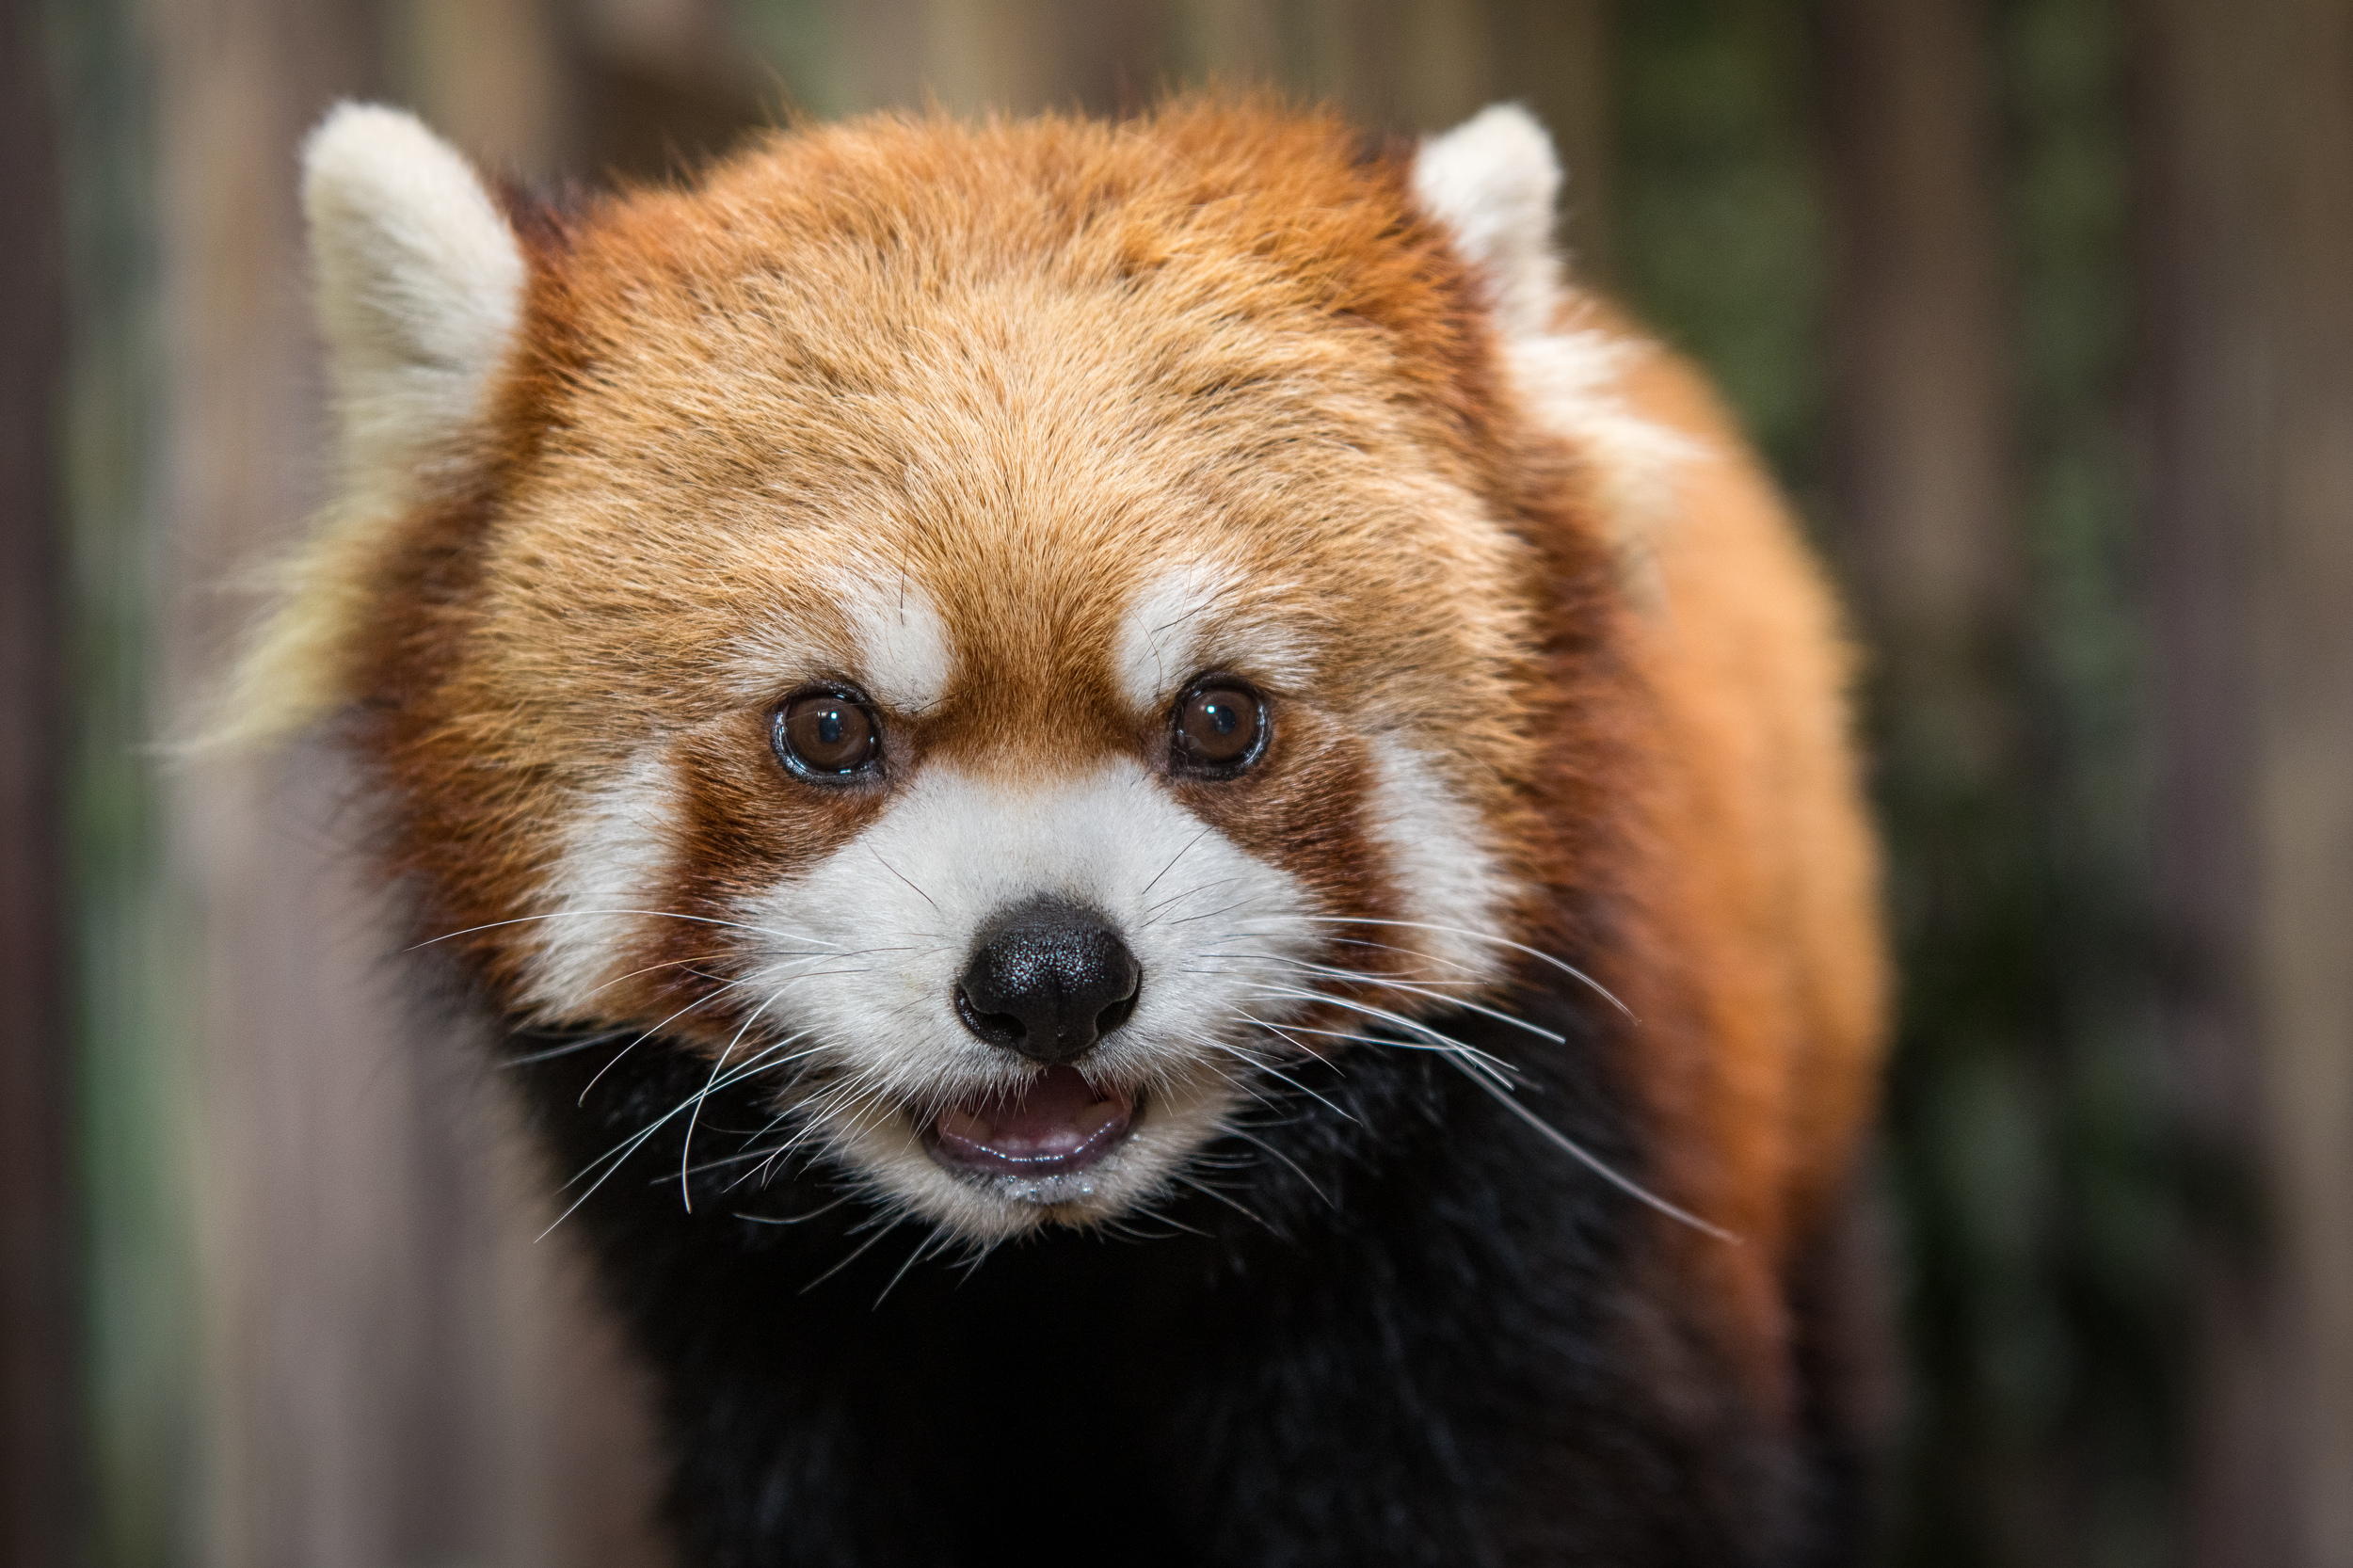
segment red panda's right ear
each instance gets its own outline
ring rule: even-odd
[[[525,264],[516,236],[468,162],[408,113],[378,106],[344,103],[333,110],[311,136],[304,151],[303,203],[308,222],[319,321],[329,349],[341,419],[346,485],[402,488],[410,472],[462,430],[476,413],[483,389],[514,333],[525,280]]]
[[[186,750],[236,750],[282,740],[343,707],[353,697],[350,648],[388,547],[421,493],[421,478],[459,448],[516,330],[527,268],[514,232],[467,161],[408,113],[345,103],[330,112],[304,147],[302,197],[309,229],[319,322],[328,350],[342,458],[335,499],[301,543],[270,574],[274,601]]]

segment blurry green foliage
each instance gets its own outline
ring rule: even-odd
[[[1803,8],[1760,0],[1622,0],[1613,12],[1620,280],[1630,303],[1649,325],[1706,365],[1785,482],[1808,504],[1817,488],[1823,371],[1820,324],[1825,294],[1825,216],[1810,131]]]
[[[158,334],[151,200],[151,102],[136,8],[120,0],[50,0],[48,33],[61,107],[73,356],[67,394],[73,634],[67,654],[76,706],[69,794],[76,920],[80,1181],[87,1212],[85,1274],[90,1308],[85,1340],[96,1560],[146,1567],[195,1560],[191,1533],[197,1325],[191,1317],[195,1223],[179,1146],[190,1088],[168,1019],[178,925],[160,888],[162,804],[154,775],[154,590],[164,541],[152,488]]]
[[[2118,18],[2107,0],[2007,0],[1985,10],[1999,88],[2001,212],[2014,334],[2017,536],[2025,602],[1969,679],[1996,713],[1997,757],[1961,758],[1895,696],[1908,649],[1881,648],[1865,699],[1878,799],[1891,847],[1889,893],[1904,981],[1885,1143],[1901,1240],[1913,1385],[1889,1560],[1912,1566],[2169,1563],[2169,1499],[2185,1400],[2181,1163],[2160,1081],[2147,919],[2146,776],[2137,566],[2121,406],[2127,360],[2130,200]],[[1833,541],[1858,520],[1833,517],[1820,485],[1827,249],[1809,98],[1807,8],[1743,0],[1648,0],[1617,5],[1622,276],[1635,308],[1713,370],[1785,480]]]

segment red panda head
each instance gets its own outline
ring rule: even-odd
[[[527,1024],[708,1057],[712,1081],[764,1083],[780,1130],[842,1178],[975,1242],[1148,1208],[1289,1061],[1361,1048],[1447,1048],[1418,1019],[1490,994],[1565,875],[1552,815],[1576,616],[1614,614],[1609,548],[1656,440],[1612,402],[1608,340],[1574,327],[1548,247],[1556,168],[1541,132],[1499,108],[1414,151],[1373,156],[1335,121],[1183,104],[1129,125],[870,120],[767,140],[682,190],[638,191],[565,213],[495,201],[460,159],[406,115],[345,106],[312,137],[306,195],[344,428],[345,498],[295,567],[295,588],[246,667],[232,725],[258,734],[342,712],[387,809],[390,868],[502,1012]],[[1535,505],[1577,514],[1541,545],[1519,521]]]

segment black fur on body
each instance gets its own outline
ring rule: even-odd
[[[1051,1231],[970,1259],[929,1255],[920,1221],[896,1225],[812,1155],[762,1163],[785,1137],[760,1076],[712,1095],[696,1116],[687,1209],[680,1176],[688,1116],[673,1115],[564,1221],[589,1232],[609,1296],[662,1377],[675,1463],[669,1508],[689,1561],[702,1568],[802,1565],[1428,1564],[1786,1565],[1852,1561],[1861,1544],[1869,1358],[1852,1353],[1857,1280],[1841,1214],[1797,1281],[1807,1417],[1801,1444],[1767,1427],[1652,1260],[1669,1221],[1582,1168],[1430,1050],[1364,1047],[1256,1085],[1273,1105],[1204,1155],[1198,1183],[1117,1236]],[[711,1068],[683,1050],[518,1033],[508,1043],[562,1174],[595,1181],[610,1151],[707,1089]],[[1520,1015],[1570,1037],[1519,1091],[1523,1101],[1612,1167],[1640,1179],[1643,1165],[1608,1064],[1630,1026],[1587,997],[1524,991]],[[1525,1038],[1463,1013],[1439,1027],[1508,1060]]]

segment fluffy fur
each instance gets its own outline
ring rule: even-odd
[[[1369,147],[1331,119],[1191,100],[1126,124],[873,120],[767,139],[683,188],[497,210],[450,150],[389,110],[339,109],[312,141],[307,185],[350,494],[296,566],[227,720],[250,736],[335,713],[381,808],[383,863],[472,1002],[501,1021],[613,1293],[665,1382],[681,1536],[700,1562],[1789,1562],[1844,1560],[1869,1435],[1868,1273],[1852,1263],[1853,1168],[1871,1102],[1884,998],[1871,844],[1857,804],[1833,610],[1771,490],[1691,373],[1561,281],[1549,236],[1558,166],[1525,114],[1497,108],[1417,149]],[[957,979],[992,920],[1045,896],[1089,908],[1119,933],[1144,974],[1132,1014],[1078,1064],[1093,1092],[1137,1107],[1132,1131],[1096,1162],[1043,1176],[976,1176],[930,1153],[935,1117],[1024,1096],[1043,1070],[959,1023]],[[770,743],[782,704],[821,688],[867,705],[880,760],[848,783],[796,776]],[[1171,728],[1188,692],[1212,677],[1260,694],[1265,747],[1230,777],[1187,770]]]

